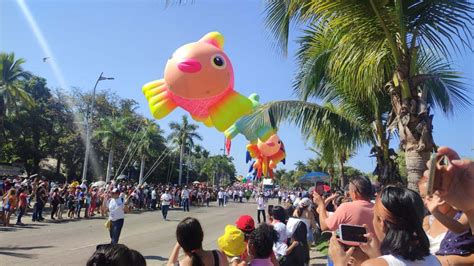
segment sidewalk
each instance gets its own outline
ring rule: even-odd
[[[313,246],[310,250],[310,261],[309,265],[314,266],[318,266],[327,265],[327,256],[317,251]]]

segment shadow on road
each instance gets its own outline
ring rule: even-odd
[[[0,255],[11,256],[22,258],[29,259],[33,259],[37,258],[37,255],[35,254],[25,254],[21,253],[13,252],[0,251]]]
[[[168,261],[168,258],[166,258],[159,256],[145,256],[143,257],[147,260],[151,260],[164,261]]]
[[[34,254],[28,254],[16,252],[12,252],[15,251],[24,250],[43,249],[54,247],[55,246],[34,246],[24,247],[12,246],[8,246],[6,247],[0,247],[0,255],[10,256],[22,258],[27,259],[34,259],[38,257],[38,255]]]
[[[49,245],[47,246],[38,246],[22,247],[14,246],[0,247],[0,250],[27,250],[38,249],[42,249],[54,247],[56,246]]]

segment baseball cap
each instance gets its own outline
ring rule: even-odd
[[[116,193],[121,191],[117,188],[114,188],[112,191],[112,193]]]
[[[311,200],[308,198],[306,197],[302,199],[299,202],[299,206],[302,208],[309,206],[311,204]]]
[[[243,215],[239,217],[239,218],[236,222],[236,224],[237,228],[247,233],[251,232],[252,231],[255,229],[255,223],[252,217],[248,215]]]
[[[245,250],[246,246],[245,240],[244,233],[235,226],[233,225],[228,225],[225,227],[225,231],[222,236],[218,238],[217,242],[219,249],[223,251],[227,256],[232,257],[240,256]]]

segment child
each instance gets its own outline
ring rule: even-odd
[[[286,255],[282,259],[280,263],[281,266],[289,265],[294,266],[303,266],[309,264],[309,250],[307,238],[307,226],[302,222],[298,222],[295,228],[295,230],[291,238],[291,242],[290,246],[286,249]]]
[[[68,196],[67,197],[67,202],[68,214],[68,218],[73,219],[74,219],[75,211],[75,197],[73,192],[70,192]]]
[[[269,266],[278,265],[278,263],[273,252],[273,247],[274,243],[278,240],[278,235],[271,225],[265,224],[267,223],[263,223],[250,234],[247,247],[249,254],[251,258],[250,262],[243,261],[239,263],[237,260],[232,262],[232,265],[244,266],[248,265]]]

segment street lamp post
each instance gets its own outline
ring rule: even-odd
[[[82,181],[88,180],[87,179],[87,174],[88,162],[90,150],[90,146],[91,128],[90,122],[93,112],[95,100],[96,88],[99,82],[99,81],[106,80],[112,80],[115,78],[111,77],[104,77],[102,72],[97,80],[93,89],[92,100],[92,102],[90,108],[88,107],[85,119],[86,133],[86,146],[84,162],[83,169],[82,177]]]

